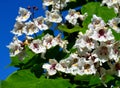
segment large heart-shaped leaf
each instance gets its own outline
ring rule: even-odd
[[[60,78],[52,79],[47,79],[43,76],[42,76],[39,78],[37,78],[33,73],[32,74],[30,70],[20,70],[18,71],[17,71],[10,75],[2,84],[2,88],[57,88],[55,87],[60,88],[70,88],[70,86],[72,86],[69,82],[69,80]]]

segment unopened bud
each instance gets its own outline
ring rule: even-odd
[[[33,7],[34,10],[38,10],[38,7],[34,6]]]
[[[26,8],[29,10],[32,8],[29,6]]]

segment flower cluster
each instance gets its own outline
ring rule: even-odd
[[[10,50],[10,56],[12,57],[16,56],[20,54],[24,51],[25,46],[29,46],[28,47],[33,53],[38,54],[42,54],[41,57],[42,58],[47,61],[45,62],[47,63],[42,64],[42,68],[46,70],[46,75],[51,76],[57,74],[57,72],[68,74],[77,75],[98,75],[102,78],[105,75],[109,73],[109,74],[116,75],[120,78],[120,41],[116,41],[112,31],[115,31],[116,33],[120,33],[120,18],[118,17],[114,17],[113,19],[109,19],[107,23],[100,17],[95,14],[92,15],[91,22],[87,25],[87,29],[85,33],[79,31],[77,36],[75,42],[71,48],[71,49],[68,49],[70,43],[67,37],[64,34],[64,39],[60,38],[62,33],[60,33],[56,36],[49,34],[50,33],[43,34],[43,36],[39,38],[38,37],[34,38],[33,35],[37,33],[39,34],[39,31],[45,32],[44,31],[52,29],[52,25],[50,25],[55,23],[59,25],[56,26],[63,25],[61,26],[66,25],[66,23],[71,24],[66,27],[70,30],[73,30],[68,26],[72,25],[72,27],[79,26],[80,28],[84,27],[82,23],[86,18],[89,14],[85,13],[83,15],[78,11],[74,9],[69,9],[68,14],[64,17],[65,19],[65,23],[63,22],[63,17],[61,13],[61,10],[66,6],[69,1],[70,0],[43,0],[43,6],[52,6],[52,9],[45,12],[45,17],[41,16],[34,18],[33,13],[28,9],[27,9],[20,7],[19,12],[19,16],[17,16],[16,21],[14,28],[11,32],[16,35],[15,36],[12,42],[7,46]],[[48,62],[45,56],[46,51],[56,46],[60,46],[59,51],[65,51],[66,55],[59,60],[55,57],[56,58],[49,58]],[[102,5],[106,3],[108,7],[112,7],[114,8],[116,13],[120,12],[119,11],[119,0],[103,0]],[[24,41],[21,41],[17,38],[22,35],[25,34],[26,38]],[[72,52],[71,52],[72,48],[76,51]],[[35,7],[34,10],[36,10]]]
[[[43,31],[47,30],[52,27],[48,24],[53,23],[61,23],[62,19],[61,14],[60,16],[60,11],[56,9],[53,9],[50,11],[47,10],[46,13],[46,17],[40,16],[36,18],[33,18],[34,13],[33,13],[29,10],[31,9],[30,7],[27,9],[20,7],[19,10],[19,16],[16,17],[16,22],[14,26],[14,29],[11,31],[15,36],[13,40],[13,42],[9,43],[11,44],[7,46],[10,50],[10,56],[15,56],[17,55],[24,50],[24,42],[34,53],[38,54],[39,53],[46,53],[46,50],[51,48],[57,45],[64,49],[63,50],[67,51],[66,49],[68,42],[67,40],[62,40],[61,38],[61,34],[57,34],[59,35],[55,37],[54,36],[49,34],[49,33],[44,36],[41,40],[39,39],[34,39],[31,36],[37,33],[39,33],[39,31]],[[84,15],[80,14],[80,12],[76,12],[74,9],[70,9],[69,13],[66,17],[66,20],[68,20],[72,18],[75,22],[69,21],[69,23],[71,23],[75,25],[77,24],[77,19],[79,19],[83,21],[87,15],[86,16],[86,12]],[[57,1],[53,0],[55,1],[44,0],[43,5],[45,6],[54,5],[61,3],[61,4],[65,4],[69,1],[65,1],[59,2],[62,0]],[[19,40],[18,37],[24,34],[25,34],[26,36],[25,42]],[[33,7],[33,10],[37,10],[36,8],[38,7]],[[74,13],[75,12],[77,13]]]
[[[60,71],[65,73],[69,73],[75,75],[93,74],[97,74],[99,73],[100,77],[108,73],[105,73],[111,71],[111,74],[116,74],[120,75],[119,71],[120,71],[116,66],[116,62],[118,65],[120,56],[120,51],[119,46],[120,48],[120,43],[119,41],[115,41],[114,37],[111,30],[107,25],[102,19],[102,18],[97,16],[94,14],[92,19],[91,20],[92,22],[88,25],[88,29],[84,35],[82,32],[79,32],[78,37],[75,43],[74,48],[77,48],[77,50],[75,53],[71,53],[69,57],[62,60],[58,63],[55,59],[50,59],[49,64],[48,63],[43,65],[43,68],[46,69],[47,69],[49,75],[53,75],[56,74],[57,71]],[[109,69],[105,70],[107,69],[102,65],[107,64],[109,68]],[[51,61],[53,62],[55,63],[51,63]],[[101,69],[103,70],[100,70]],[[118,70],[115,70],[116,69]]]

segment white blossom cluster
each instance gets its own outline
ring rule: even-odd
[[[108,73],[111,74],[115,74],[119,76],[120,76],[119,60],[120,58],[120,41],[115,41],[115,40],[110,27],[108,26],[107,25],[102,18],[97,16],[94,13],[92,20],[91,18],[91,22],[88,26],[88,29],[84,35],[82,32],[79,32],[78,37],[76,40],[75,45],[72,47],[77,49],[77,51],[73,53],[72,53],[66,58],[63,59],[58,62],[54,59],[50,59],[49,62],[50,63],[45,63],[43,66],[43,68],[47,70],[49,76],[50,75],[55,75],[57,72],[58,71],[69,74],[76,75],[80,75],[97,74],[101,76],[101,77]],[[108,68],[106,68],[105,69],[104,64],[107,64]]]
[[[42,39],[33,39],[33,37],[30,37],[36,33],[38,33],[41,29],[41,31],[48,30],[49,28],[49,27],[46,23],[46,22],[50,22],[53,23],[51,22],[59,23],[63,20],[62,19],[60,15],[60,14],[57,13],[57,11],[51,12],[53,11],[49,12],[51,11],[46,11],[46,15],[45,19],[43,16],[36,17],[38,18],[34,18],[30,20],[29,20],[31,17],[32,13],[28,10],[24,8],[20,7],[19,10],[19,16],[16,17],[16,22],[14,26],[14,28],[11,32],[16,35],[14,36],[16,37],[14,37],[12,42],[7,46],[10,50],[10,56],[12,57],[17,55],[21,53],[24,49],[24,45],[27,45],[33,52],[37,54],[40,53],[46,53],[46,50],[56,46],[58,45],[65,50],[66,50],[66,45],[68,44],[67,40],[62,40],[61,38],[61,34],[58,34],[55,38],[52,34],[51,36],[48,32],[44,37],[43,35]],[[26,36],[26,37],[25,41],[21,41],[17,38],[22,35],[25,34]]]
[[[53,35],[47,34],[40,40],[41,39],[34,39],[31,37],[29,36],[31,36],[39,32],[39,31],[43,31],[48,30],[51,26],[48,24],[53,23],[61,23],[62,19],[61,14],[60,16],[60,12],[59,10],[55,8],[50,11],[47,10],[45,16],[46,17],[40,16],[36,18],[32,18],[33,13],[28,9],[27,9],[20,7],[19,10],[19,14],[16,18],[16,22],[12,31],[11,31],[15,36],[13,40],[13,42],[12,42],[7,46],[10,50],[10,56],[15,56],[20,53],[21,53],[24,48],[23,49],[23,45],[24,43],[35,53],[45,53],[47,49],[51,49],[50,48],[55,46],[58,45],[66,51],[67,51],[66,48],[67,44],[68,44],[67,40],[62,40],[61,38],[61,34],[57,34],[59,35],[55,37],[51,36]],[[62,0],[44,0],[43,3],[44,6],[54,5],[55,7],[55,5],[60,3],[62,4],[60,5],[65,4],[69,1],[65,0],[61,1]],[[76,20],[76,17],[77,16],[77,18],[79,18],[83,20],[84,19],[86,15],[81,15],[80,13],[76,12],[76,14],[75,12],[76,16],[73,17],[72,16],[72,20]],[[24,34],[25,34],[26,36],[25,42],[20,41],[19,39],[18,41],[18,37]],[[67,20],[71,19],[70,15],[69,17],[70,12],[66,17],[66,21]],[[74,11],[76,10],[70,9],[69,13],[71,10]],[[75,23],[77,24],[77,20]],[[31,40],[33,41],[30,41]],[[28,42],[29,41],[31,42]]]
[[[47,70],[47,74],[51,76],[52,75],[56,75],[57,71],[62,72],[68,74],[76,75],[93,74],[98,74],[102,76],[108,73],[115,74],[119,76],[120,76],[120,61],[119,63],[120,55],[120,41],[115,41],[115,39],[112,33],[112,29],[116,31],[118,33],[120,33],[120,18],[114,18],[108,21],[108,23],[105,23],[103,19],[94,14],[93,13],[93,18],[92,16],[91,22],[88,26],[88,29],[84,35],[82,32],[79,32],[78,36],[75,43],[73,47],[77,49],[77,51],[73,53],[67,52],[65,53],[71,54],[66,58],[64,58],[58,62],[55,58],[51,59],[49,59],[49,63],[45,63],[42,67]],[[42,31],[47,30],[50,28],[49,23],[61,23],[63,19],[60,13],[60,10],[64,8],[70,0],[43,0],[43,6],[48,6],[52,5],[52,10],[50,11],[46,11],[46,17],[40,16],[36,18],[32,18],[32,20],[28,20],[31,18],[32,13],[28,10],[24,8],[20,7],[19,12],[19,16],[17,16],[15,26],[14,24],[14,28],[11,32],[16,35],[15,36],[12,42],[7,46],[10,50],[10,56],[12,57],[20,54],[24,49],[24,44],[28,46],[35,54],[39,54],[40,53],[45,54],[47,50],[58,45],[66,51],[67,46],[68,42],[67,40],[63,40],[61,39],[61,35],[59,33],[55,38],[53,35],[47,34],[40,39],[34,39],[33,37],[29,37],[32,35],[39,32],[40,30]],[[73,9],[68,10],[68,15],[65,16],[66,21],[73,25],[78,25],[78,18],[82,21],[85,19],[88,14],[86,13],[82,15],[81,13]],[[103,0],[102,4],[106,4],[110,7],[113,7],[119,4],[119,0]],[[26,35],[26,39],[24,42],[19,40],[18,37],[22,35],[24,34]],[[108,64],[109,69],[104,68],[104,64]],[[44,55],[43,58],[45,58]]]

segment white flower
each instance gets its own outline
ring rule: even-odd
[[[43,6],[49,6],[54,4],[54,0],[43,0]]]
[[[118,0],[103,0],[102,3],[102,5],[107,4],[109,8],[110,7],[113,5],[118,3]]]
[[[109,20],[108,25],[114,30],[118,33],[120,33],[120,18],[114,18],[111,20]]]
[[[79,20],[83,21],[87,15],[87,13],[83,14],[83,15],[79,13],[81,12],[75,12],[77,11],[73,9],[69,9],[69,13],[68,14],[65,18],[68,22],[74,25],[75,25],[80,22],[77,21]]]
[[[43,45],[41,40],[37,39],[35,41],[34,39],[28,47],[35,53],[45,53],[46,51],[46,47],[44,46]]]
[[[14,34],[19,36],[23,34],[23,29],[25,25],[24,23],[20,22],[16,22],[14,26],[14,28],[11,32]]]
[[[111,51],[112,47],[104,43],[100,43],[100,44],[101,45],[96,48],[95,49],[93,52],[94,55],[95,53],[97,57],[96,58],[98,63],[99,61],[102,66],[101,62],[102,63],[104,63],[110,59],[111,55]]]
[[[59,71],[66,73],[64,72],[66,72],[66,68],[60,63],[57,63],[55,67],[56,70]]]
[[[18,55],[21,51],[22,53],[23,47],[21,46],[22,42],[16,38],[16,39],[7,46],[9,48],[10,52],[10,56],[12,57]]]
[[[63,8],[67,6],[67,2],[69,2],[69,0],[55,0],[54,4],[52,6],[52,10],[58,10],[58,11],[63,9]]]
[[[102,18],[97,16],[94,14],[93,15],[93,19],[92,17],[91,22],[88,26],[88,28],[93,30],[94,29],[100,28],[103,27],[101,28],[105,27],[106,23],[105,25],[104,19],[103,21]]]
[[[47,30],[48,28],[49,27],[45,24],[44,23],[44,18],[41,16],[35,19],[34,20],[35,25],[41,30]]]
[[[97,46],[97,42],[88,36],[92,35],[91,34],[91,31],[90,33],[91,30],[87,30],[85,34],[84,35],[81,33],[77,36],[81,36],[79,37],[78,37],[74,46],[74,47],[78,48],[82,48],[80,49],[84,48],[88,48],[88,50],[92,50],[93,49]]]
[[[89,74],[95,74],[96,72],[96,70],[94,64],[92,60],[86,60],[84,59],[83,65],[81,71],[82,69],[83,73],[88,75]]]
[[[116,61],[114,62],[118,62],[120,58],[120,51],[119,46],[120,48],[120,42],[114,42],[116,43],[112,44],[112,48],[110,54],[110,59],[112,59]]]
[[[79,68],[78,66],[72,66],[68,69],[70,69],[70,73],[73,75],[77,75],[78,74],[82,75],[82,73]]]
[[[62,40],[61,38],[61,34],[58,34],[52,41],[52,43],[55,45],[53,46],[58,45],[62,48],[66,49],[68,42],[67,40]]]
[[[68,14],[65,18],[68,22],[74,25],[78,24],[77,23],[77,18],[80,16],[78,14],[74,14],[77,12],[73,9],[70,9]]]
[[[35,23],[30,21],[25,23],[25,27],[23,29],[23,33],[25,33],[27,35],[33,35],[35,33],[39,32],[39,30],[35,24],[33,24]]]
[[[118,77],[120,77],[120,70],[118,70]]]
[[[63,20],[62,19],[58,11],[54,11],[52,12],[46,11],[46,19],[45,17],[46,21],[52,22],[59,23]]]
[[[56,68],[57,71],[60,71],[66,73],[70,73],[70,68],[69,70],[68,61],[67,63],[66,59],[62,60],[60,60],[60,62],[56,64],[55,68]]]
[[[109,8],[114,8],[115,13],[119,13],[119,10],[120,0],[103,0],[101,5],[102,5],[106,4],[108,7]]]
[[[49,76],[55,75],[57,72],[56,68],[55,68],[57,63],[59,63],[54,59],[49,59],[49,63],[47,63],[43,64],[42,68],[47,70]]]
[[[19,14],[21,15],[17,16],[16,20],[20,22],[23,22],[29,19],[31,14],[31,12],[24,8],[20,7],[19,10]]]
[[[103,42],[109,41],[110,40],[114,40],[114,37],[110,28],[109,30],[107,27],[107,30],[104,26],[104,28],[100,27],[101,28],[98,28],[93,31],[93,34],[89,37],[91,38],[98,41]]]
[[[52,35],[48,34],[47,34],[42,38],[43,44],[47,49],[51,49],[50,48],[57,45],[57,43],[54,43],[52,42],[54,38],[53,37]]]

